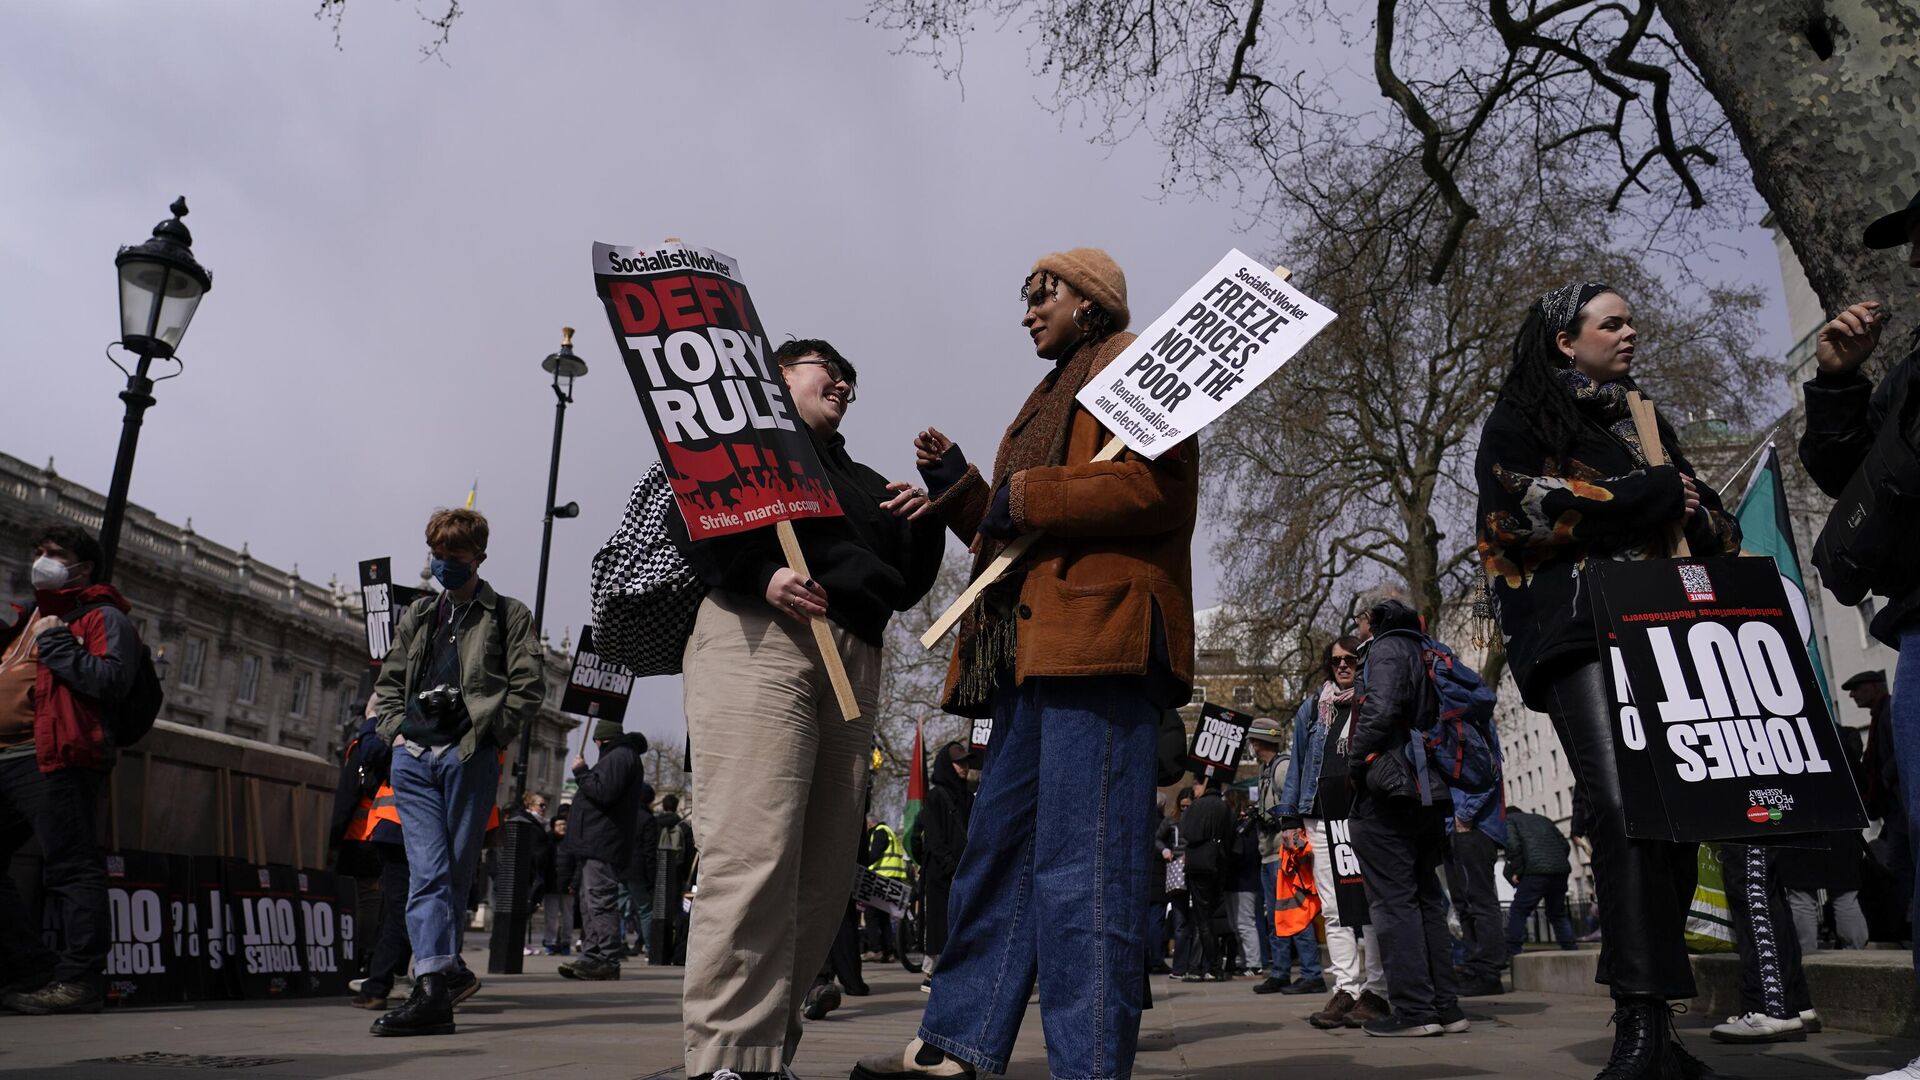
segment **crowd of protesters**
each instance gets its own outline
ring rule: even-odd
[[[1547,817],[1507,804],[1497,729],[1478,718],[1492,777],[1430,776],[1418,748],[1443,702],[1431,613],[1378,594],[1325,641],[1321,666],[1287,723],[1260,716],[1245,731],[1255,778],[1187,772],[1177,714],[1194,687],[1191,547],[1200,479],[1197,448],[1103,458],[1107,433],[1074,396],[1133,341],[1125,275],[1105,251],[1083,248],[1042,256],[1021,280],[1025,327],[1043,371],[983,469],[935,427],[913,440],[920,483],[893,482],[851,457],[839,429],[858,392],[854,365],[822,339],[789,340],[772,355],[845,515],[799,523],[809,574],[794,571],[766,529],[677,544],[706,590],[684,656],[692,820],[645,781],[646,738],[605,720],[594,725],[595,762],[576,755],[570,805],[534,793],[512,811],[531,835],[542,946],[570,980],[618,980],[626,958],[682,964],[685,1070],[692,1080],[768,1080],[788,1074],[804,1026],[865,991],[860,953],[882,961],[907,944],[894,912],[849,901],[856,873],[915,887],[926,1008],[911,1038],[855,1064],[853,1080],[1003,1073],[1034,993],[1054,1076],[1129,1076],[1155,972],[1192,984],[1255,976],[1254,994],[1327,995],[1308,1022],[1378,1037],[1435,1037],[1472,1029],[1462,1000],[1499,994],[1539,906],[1560,950],[1579,947],[1569,902],[1575,844]],[[1475,460],[1478,545],[1513,682],[1527,706],[1549,716],[1576,779],[1574,828],[1598,900],[1598,976],[1615,1002],[1605,1079],[1718,1076],[1680,1041],[1672,1013],[1697,991],[1685,934],[1699,863],[1695,846],[1633,836],[1616,764],[1608,671],[1582,566],[1661,557],[1676,534],[1700,557],[1739,552],[1740,528],[1691,465],[1667,416],[1655,415],[1664,464],[1630,409],[1637,333],[1631,299],[1603,282],[1572,281],[1528,305]],[[527,607],[483,581],[488,523],[472,510],[437,510],[425,529],[437,591],[404,610],[365,717],[347,746],[334,825],[338,868],[360,880],[374,945],[350,1003],[380,1012],[374,1035],[452,1034],[456,1007],[482,988],[461,953],[505,751],[540,709],[542,672]],[[37,836],[60,953],[45,949],[10,881],[0,878],[4,1007],[29,1013],[99,1010],[107,915],[94,815],[113,749],[109,718],[136,690],[139,645],[121,595],[95,580],[99,545],[81,530],[53,528],[35,543],[34,598],[0,642],[0,828],[10,852]],[[1794,1040],[1820,1028],[1800,959],[1825,941],[1863,947],[1878,903],[1861,867],[1878,867],[1901,915],[1912,910],[1914,807],[1920,787],[1920,681],[1862,671],[1842,685],[1872,717],[1865,743],[1847,755],[1880,832],[1871,847],[1849,832],[1821,839],[1825,861],[1737,843],[1719,848],[1745,1010],[1712,1030],[1725,1043]],[[986,754],[953,742],[932,756],[925,810],[908,836],[872,815],[868,760],[887,622],[928,594],[949,532],[970,548],[977,574],[1017,537],[1035,542],[962,616],[941,703],[949,713],[993,722]],[[1818,332],[1800,456],[1818,484],[1835,496],[1893,447],[1917,470],[1916,349],[1875,385],[1861,369],[1886,326],[1877,302],[1852,305]],[[1909,566],[1880,568],[1874,634],[1920,666],[1920,590]],[[1908,246],[1920,268],[1920,199],[1868,229],[1868,247]],[[862,716],[843,720],[812,623],[824,619]],[[1920,1060],[1881,1077],[1920,1078]],[[699,874],[690,925],[682,895]]]

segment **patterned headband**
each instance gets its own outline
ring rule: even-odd
[[[1602,282],[1570,283],[1544,295],[1537,302],[1549,333],[1556,334],[1568,329],[1581,309],[1596,296],[1613,289]]]

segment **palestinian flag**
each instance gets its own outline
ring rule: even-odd
[[[906,804],[900,834],[901,841],[911,852],[911,838],[925,795],[926,775],[923,745],[923,722],[917,720],[911,770],[907,785]]]
[[[1793,536],[1782,473],[1776,449],[1770,444],[1751,476],[1735,515],[1742,531],[1742,555],[1771,556],[1775,561],[1797,625],[1802,633],[1811,663],[1823,697],[1833,708],[1833,700],[1811,619],[1801,566]]]

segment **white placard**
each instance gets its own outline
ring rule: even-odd
[[[1335,313],[1284,283],[1268,268],[1235,248],[1078,393],[1077,400],[1135,452],[1153,459],[1206,426],[1275,372],[1336,317]]]

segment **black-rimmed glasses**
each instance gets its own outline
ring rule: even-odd
[[[835,382],[845,383],[847,387],[846,401],[849,405],[855,401],[857,394],[857,386],[850,372],[839,361],[818,359],[788,361],[779,366],[786,367],[817,365],[822,366],[830,379]]]

